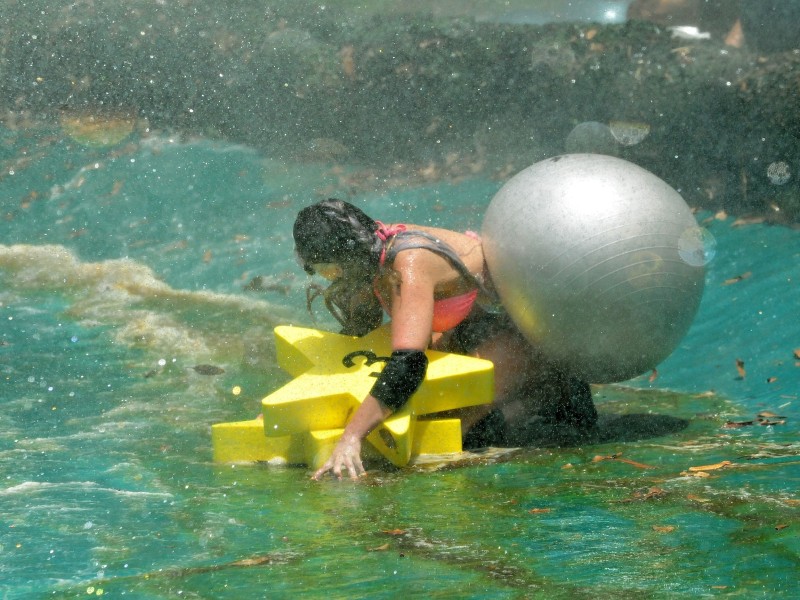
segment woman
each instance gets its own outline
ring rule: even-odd
[[[340,479],[345,468],[352,479],[365,473],[360,457],[362,440],[372,429],[405,404],[424,379],[427,366],[426,348],[473,355],[495,363],[495,403],[459,411],[466,443],[485,427],[476,426],[479,422],[519,417],[522,410],[529,414],[534,389],[555,384],[558,393],[550,412],[562,421],[573,421],[582,426],[593,426],[597,418],[587,384],[568,378],[541,358],[496,305],[479,238],[474,234],[416,225],[386,225],[367,216],[363,211],[345,201],[330,199],[301,209],[292,228],[297,255],[306,273],[320,275],[332,282],[324,292],[315,287],[309,301],[321,293],[329,310],[341,322],[344,334],[363,335],[381,324],[383,309],[391,316],[392,354],[371,392],[352,417],[328,461],[313,475],[316,480],[329,471]]]

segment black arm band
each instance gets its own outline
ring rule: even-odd
[[[392,352],[390,360],[386,364],[371,391],[371,395],[380,401],[382,405],[395,411],[402,407],[420,386],[424,379],[427,369],[428,359],[424,352],[419,350],[397,350]]]

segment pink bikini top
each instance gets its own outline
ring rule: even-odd
[[[407,231],[407,227],[402,224],[387,226],[378,221],[379,228],[376,235],[385,242],[380,257],[380,267],[384,265],[387,259],[392,261],[399,251],[417,248],[423,248],[434,252],[449,260],[462,275],[468,275],[468,279],[476,281],[476,287],[464,293],[454,296],[434,300],[432,330],[436,332],[443,332],[452,329],[462,322],[471,312],[480,292],[479,286],[480,282],[472,275],[452,248],[440,240],[429,234],[419,231]],[[374,291],[385,311],[390,315],[390,310],[378,292],[376,279],[374,286]],[[387,249],[387,243],[391,238],[395,238],[395,242]],[[474,232],[468,231],[466,235],[479,239]]]

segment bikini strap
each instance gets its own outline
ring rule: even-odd
[[[394,243],[383,248],[381,266],[387,261],[393,261],[399,251],[414,249],[426,249],[446,259],[458,273],[477,288],[485,297],[494,301],[497,295],[488,290],[481,279],[472,274],[453,248],[449,244],[426,232],[420,231],[407,231],[403,225],[404,229],[394,234]],[[422,238],[415,242],[413,238]]]
[[[377,236],[383,243],[379,260],[379,264],[381,267],[385,263],[387,248],[389,240],[398,234],[406,231],[408,227],[404,224],[387,225],[380,221],[375,221],[378,227],[375,233]]]
[[[386,242],[389,238],[407,230],[407,226],[404,224],[387,225],[380,221],[375,221],[378,226],[376,234],[382,241]]]

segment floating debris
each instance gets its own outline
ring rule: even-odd
[[[222,368],[214,365],[206,364],[199,364],[192,367],[191,368],[200,375],[211,376],[220,375],[226,371]]]
[[[655,486],[645,489],[635,491],[631,496],[620,501],[620,502],[625,503],[642,501],[659,500],[666,498],[668,494],[664,489]]]
[[[676,526],[668,525],[653,525],[651,527],[653,531],[660,533],[670,533],[676,530],[677,528]]]
[[[694,494],[687,494],[686,498],[689,500],[700,503],[708,503],[712,501],[708,499],[698,496]]]
[[[605,456],[600,455],[596,455],[591,461],[595,463],[609,460],[614,461],[622,462],[638,468],[647,469],[652,469],[656,467],[649,465],[628,459],[621,456],[622,453],[616,453],[616,454]]]
[[[758,413],[757,417],[760,418],[773,418],[784,419],[787,417],[783,416],[780,416],[777,414],[770,411],[762,411]]]
[[[528,511],[529,514],[544,514],[548,513],[552,511],[552,509],[548,508],[533,508]]]
[[[735,361],[736,368],[739,379],[744,379],[746,376],[745,364],[743,360],[737,358]]]
[[[707,478],[712,476],[710,473],[705,471],[699,471],[693,472],[683,471],[680,474],[681,476],[686,477]]]
[[[128,115],[77,115],[64,113],[61,117],[60,124],[65,133],[74,140],[83,145],[90,147],[104,147],[117,145],[132,133],[136,125],[136,119]]]
[[[752,272],[748,271],[735,277],[727,279],[723,282],[723,285],[730,285],[735,284],[744,280],[752,276]]]
[[[758,419],[758,424],[762,426],[770,426],[783,425],[787,422],[784,419],[780,420],[778,420]]]
[[[267,277],[259,275],[252,278],[243,288],[245,291],[260,292],[277,292],[285,295],[289,293],[290,289],[290,285],[278,283],[273,281],[269,281]]]
[[[766,217],[762,216],[746,216],[737,218],[731,225],[731,227],[739,227],[749,225],[760,224],[766,222]]]
[[[760,425],[765,426],[784,425],[786,422],[786,417],[775,413],[770,411],[760,411],[757,416],[757,421]]]
[[[718,463],[708,465],[688,467],[688,472],[708,471],[721,469],[732,465],[733,463],[727,460],[725,460]]]
[[[341,69],[346,78],[351,81],[355,81],[356,76],[355,50],[353,44],[343,46],[339,52],[339,57],[341,61]]]
[[[744,421],[728,421],[721,427],[728,429],[734,429],[757,425],[768,426],[782,425],[786,424],[786,417],[770,411],[760,411],[755,419]]]
[[[284,565],[290,562],[298,560],[299,556],[294,553],[279,553],[256,555],[226,563],[174,568],[161,568],[155,571],[143,573],[131,576],[99,579],[91,583],[86,589],[88,595],[90,589],[94,595],[103,595],[102,584],[119,583],[126,580],[140,581],[152,581],[160,579],[183,579],[193,576],[219,572],[234,569],[255,567]]]
[[[385,543],[385,544],[375,547],[371,548],[367,548],[367,552],[385,551],[390,549],[390,545],[389,543]]]
[[[123,188],[124,184],[124,180],[118,180],[113,183],[112,190],[108,193],[108,196],[112,197],[116,196],[120,193]]]
[[[749,421],[739,421],[741,422],[733,421],[728,421],[721,427],[728,429],[732,429],[741,428],[754,425],[755,421],[751,420]]]

